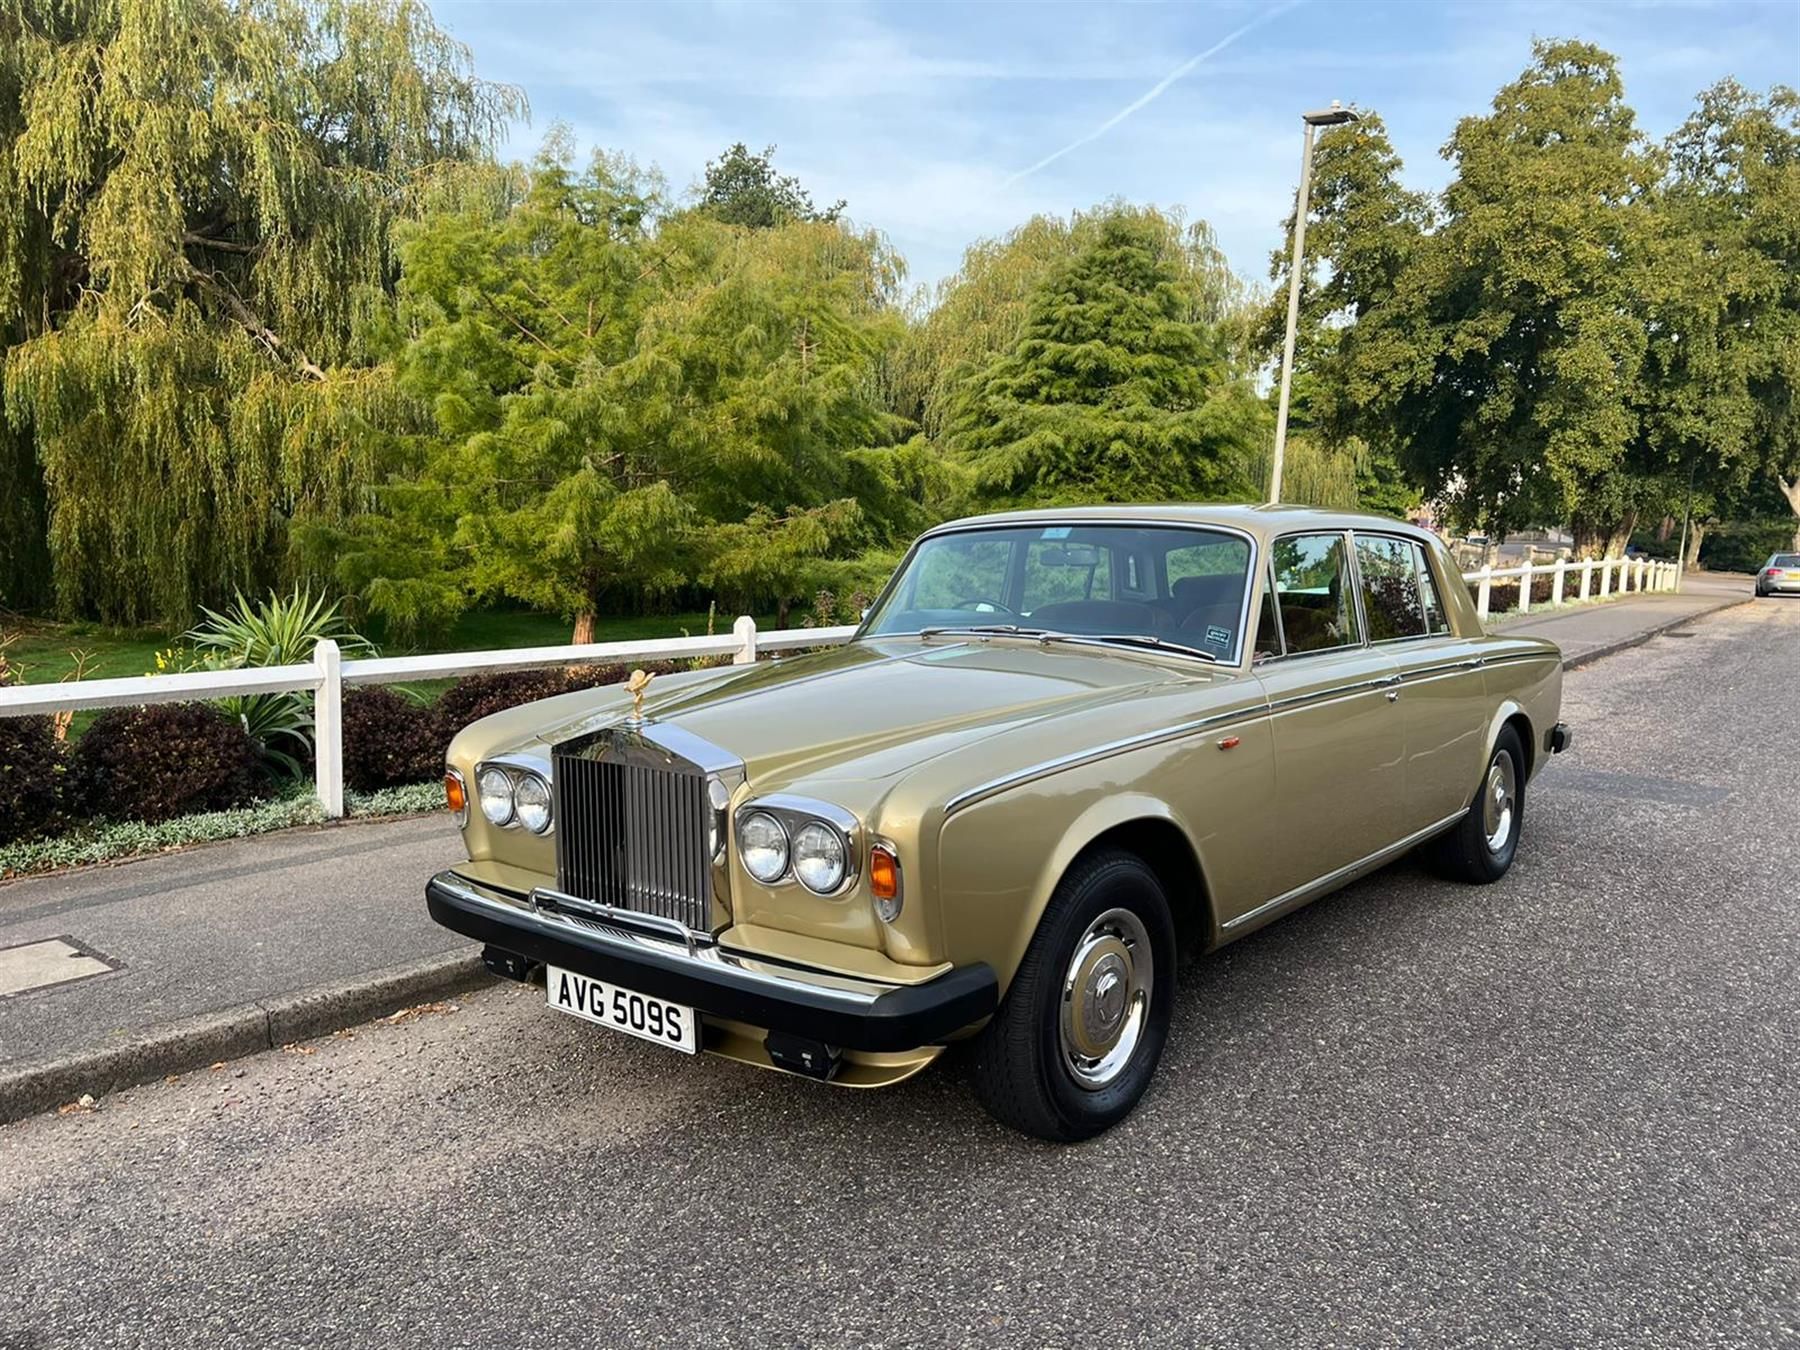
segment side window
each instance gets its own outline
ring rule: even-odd
[[[1028,614],[1045,605],[1076,601],[1113,599],[1110,549],[1087,543],[1072,543],[1054,540],[1033,540],[1027,547],[1024,589],[1021,612]]]
[[[1365,612],[1372,642],[1426,635],[1427,629],[1420,589],[1419,550],[1413,541],[1386,536],[1363,536],[1356,536],[1357,556]]]
[[[1450,633],[1450,625],[1436,583],[1430,561],[1430,551],[1423,546],[1415,543],[1420,589],[1428,632],[1432,635],[1442,635]]]
[[[1010,541],[973,538],[944,540],[928,546],[931,550],[921,558],[910,607],[914,609],[991,608],[1003,603],[1012,547]]]
[[[1289,536],[1276,541],[1273,552],[1275,593],[1288,655],[1359,644],[1361,640],[1347,578],[1344,537],[1339,533]]]

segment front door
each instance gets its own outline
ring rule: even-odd
[[[1404,832],[1406,753],[1404,718],[1396,696],[1401,666],[1388,651],[1366,644],[1355,595],[1347,534],[1332,532],[1286,536],[1274,542],[1255,672],[1268,696],[1274,748],[1276,808],[1266,830],[1265,853],[1269,863],[1262,904],[1343,868],[1389,845]]]

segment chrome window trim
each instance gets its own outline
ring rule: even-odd
[[[1219,666],[1240,669],[1253,658],[1253,634],[1245,632],[1256,588],[1254,579],[1261,556],[1258,536],[1250,530],[1235,525],[1163,518],[1119,515],[1064,520],[1070,527],[1146,527],[1206,531],[1234,536],[1246,542],[1249,550],[1245,572],[1246,580],[1232,660],[1218,662]],[[1055,518],[1029,522],[1015,520],[965,524],[950,523],[926,531],[913,541],[848,641],[879,641],[914,636],[918,633],[869,633],[869,618],[882,609],[922,545],[940,536],[996,530],[1027,530],[1059,527]],[[1167,654],[1180,657],[1179,651]]]
[[[1366,622],[1362,614],[1360,575],[1355,569],[1353,531],[1349,529],[1314,528],[1289,531],[1271,538],[1266,583],[1275,597],[1276,622],[1282,638],[1283,652],[1261,663],[1265,667],[1274,662],[1343,653],[1369,647]],[[1354,580],[1356,592],[1356,608],[1359,628],[1358,641],[1300,652],[1291,652],[1286,649],[1285,626],[1280,614],[1279,593],[1276,589],[1274,566],[1274,547],[1285,539],[1327,536],[1338,535],[1345,545],[1347,570]]]
[[[1414,550],[1415,574],[1421,561],[1425,566],[1442,609],[1442,593],[1435,575],[1430,569],[1429,550],[1418,538],[1388,530],[1375,529],[1367,530],[1353,529],[1352,534],[1358,538],[1384,539],[1407,544]],[[1431,632],[1429,613],[1425,608],[1423,590],[1419,591],[1419,616],[1425,627],[1425,632],[1381,640],[1371,645],[1383,646],[1398,642],[1415,641],[1428,638],[1444,638],[1456,636],[1448,626],[1441,632]],[[1359,598],[1361,592],[1359,560]]]

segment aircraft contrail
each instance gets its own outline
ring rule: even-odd
[[[1184,62],[1143,94],[1092,130],[1006,179],[1001,187],[1007,187],[1035,173],[1075,150],[1097,139],[1156,99],[1173,84],[1190,73],[1204,61],[1228,47],[1247,34],[1297,6],[1303,0],[1290,0],[1274,7],[1228,34],[1218,42]]]

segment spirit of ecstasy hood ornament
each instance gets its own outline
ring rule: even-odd
[[[643,723],[643,704],[644,696],[655,676],[640,669],[634,669],[625,685],[625,689],[630,695],[633,701],[631,721],[635,723]]]

